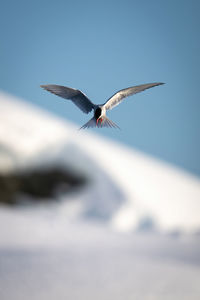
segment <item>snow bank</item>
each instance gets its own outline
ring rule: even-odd
[[[154,228],[164,231],[175,231],[194,232],[200,230],[200,179],[174,167],[149,156],[96,135],[88,131],[77,131],[77,127],[71,124],[20,100],[3,93],[0,93],[0,117],[1,121],[0,134],[0,161],[1,171],[7,171],[16,168],[25,168],[33,166],[41,166],[47,164],[59,164],[69,166],[81,172],[85,172],[92,182],[85,191],[76,196],[82,207],[76,217],[83,216],[105,220],[119,231],[128,231],[136,229]]]

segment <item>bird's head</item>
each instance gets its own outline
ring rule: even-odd
[[[102,111],[101,107],[97,107],[96,111],[95,109],[95,116],[97,126],[99,121],[101,122],[102,115]]]

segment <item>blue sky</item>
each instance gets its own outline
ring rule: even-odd
[[[0,20],[0,89],[4,90],[42,107],[64,118],[77,123],[77,128],[82,125],[92,116],[84,115],[71,103],[50,94],[39,88],[39,84],[53,83],[81,89],[94,103],[102,103],[117,90],[134,85],[158,81],[165,82],[164,86],[156,87],[127,99],[108,114],[109,118],[119,125],[122,130],[104,129],[94,131],[177,165],[200,176],[200,101],[199,97],[200,49],[200,19],[199,15],[200,7],[200,1],[146,1],[75,1],[11,1],[1,1]]]

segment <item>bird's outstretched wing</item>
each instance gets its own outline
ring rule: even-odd
[[[41,85],[42,88],[54,94],[63,98],[71,100],[75,105],[79,107],[84,113],[88,113],[93,109],[95,105],[89,100],[85,94],[80,91],[79,90],[63,86],[57,85]]]
[[[105,102],[104,106],[106,110],[112,109],[113,108],[122,102],[123,99],[127,97],[145,90],[156,86],[164,84],[165,83],[161,83],[157,82],[159,83],[152,83],[144,84],[136,86],[131,87],[124,89],[121,90],[116,93]]]

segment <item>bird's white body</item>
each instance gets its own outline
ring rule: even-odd
[[[85,94],[79,90],[57,85],[41,85],[41,87],[50,92],[66,99],[70,100],[81,109],[84,113],[88,113],[94,110],[94,115],[92,119],[91,119],[85,124],[80,128],[83,129],[93,127],[110,127],[119,128],[117,125],[106,117],[106,111],[111,109],[118,105],[125,98],[132,95],[145,90],[149,88],[164,84],[159,82],[160,83],[152,83],[144,84],[123,89],[119,91],[112,96],[103,104],[97,105],[91,102]]]

